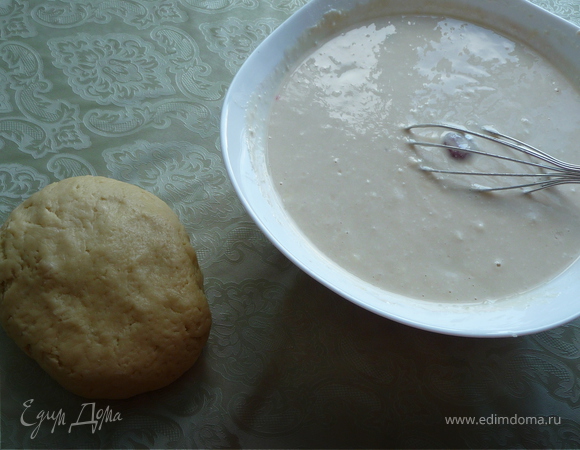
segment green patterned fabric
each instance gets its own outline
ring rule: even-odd
[[[306,0],[0,0],[0,224],[17,204],[50,182],[82,174],[104,175],[141,186],[165,200],[180,216],[198,251],[214,321],[208,344],[196,366],[170,387],[124,401],[88,401],[63,391],[0,330],[0,448],[386,448],[580,448],[580,320],[550,331],[514,339],[477,340],[438,335],[400,325],[357,307],[318,284],[290,263],[263,235],[248,216],[228,180],[219,143],[221,105],[232,78],[254,48]],[[537,5],[580,25],[579,0],[533,0]],[[489,421],[484,425],[446,425],[445,417],[478,417]],[[558,424],[517,423],[527,416],[560,418]],[[497,417],[507,417],[516,423],[502,423]]]

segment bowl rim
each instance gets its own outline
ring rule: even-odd
[[[304,272],[344,298],[378,315],[420,329],[450,335],[470,337],[510,337],[535,333],[562,325],[580,316],[580,282],[576,287],[568,281],[580,278],[580,260],[553,280],[527,293],[487,304],[445,304],[409,298],[380,289],[360,280],[330,260],[311,244],[283,210],[270,186],[268,175],[256,168],[265,165],[264,157],[251,150],[260,144],[259,117],[267,112],[280,76],[288,67],[288,55],[301,47],[300,42],[330,13],[340,11],[355,21],[357,12],[377,14],[372,8],[379,7],[382,14],[418,14],[423,15],[444,14],[483,25],[521,41],[535,30],[546,30],[543,34],[535,33],[530,46],[545,56],[549,51],[554,63],[566,65],[574,75],[574,83],[580,87],[580,45],[561,46],[562,42],[580,42],[580,28],[526,0],[440,0],[392,0],[387,3],[376,0],[311,0],[277,28],[254,50],[233,78],[222,105],[220,139],[225,166],[234,189],[247,212],[267,238],[290,260]],[[289,59],[299,56],[300,51]]]

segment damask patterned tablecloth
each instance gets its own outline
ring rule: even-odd
[[[417,330],[377,316],[342,299],[297,269],[270,244],[245,212],[229,183],[219,145],[219,117],[224,95],[236,71],[258,43],[302,5],[306,0],[0,0],[0,223],[24,199],[47,184],[71,176],[96,173],[138,185],[161,197],[177,212],[191,236],[205,275],[205,284],[214,320],[208,344],[196,366],[169,387],[122,401],[89,401],[65,392],[0,331],[1,406],[1,448],[264,448],[327,447],[408,448],[580,448],[580,320],[540,334],[508,339],[464,339]],[[537,4],[580,25],[579,0],[533,0]],[[480,425],[447,424],[450,417],[472,417],[482,421]]]

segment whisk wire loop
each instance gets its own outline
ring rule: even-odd
[[[554,186],[565,184],[580,184],[580,165],[571,164],[558,159],[539,149],[518,139],[501,133],[490,127],[483,127],[481,132],[470,130],[463,127],[439,123],[421,123],[405,127],[406,132],[419,128],[436,128],[455,132],[467,136],[477,137],[512,149],[536,159],[536,161],[526,160],[510,156],[479,150],[479,149],[433,142],[409,140],[409,145],[430,148],[439,148],[480,155],[533,167],[548,171],[546,172],[481,172],[437,169],[425,166],[420,167],[425,171],[435,173],[463,175],[510,177],[533,177],[539,180],[526,183],[497,187],[488,187],[478,186],[473,188],[482,191],[492,191],[509,190],[523,188],[528,193]]]

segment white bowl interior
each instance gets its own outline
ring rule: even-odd
[[[426,14],[451,16],[476,23],[525,42],[564,69],[576,85],[580,85],[580,35],[577,27],[523,0],[440,0],[392,0],[388,2],[377,0],[312,0],[271,34],[251,55],[233,80],[223,105],[221,138],[223,155],[232,183],[248,212],[266,235],[283,253],[304,271],[345,298],[377,314],[418,328],[454,335],[481,337],[515,336],[537,332],[565,323],[580,315],[580,260],[553,280],[525,294],[508,299],[474,305],[446,304],[412,299],[386,291],[359,279],[330,260],[308,241],[283,208],[269,177],[265,154],[264,137],[267,129],[269,109],[283,76],[314,42],[337,27],[346,26],[372,16],[392,14]],[[317,27],[323,20],[333,27]]]

